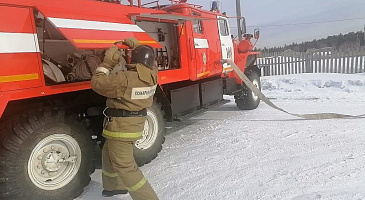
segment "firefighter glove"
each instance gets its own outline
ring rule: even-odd
[[[123,43],[129,47],[129,48],[134,49],[141,44],[139,42],[136,38],[131,37],[126,39],[125,39]]]
[[[117,65],[120,62],[121,54],[118,48],[114,45],[108,49],[105,53],[105,57],[104,58],[103,63],[109,65],[111,69],[108,70],[112,70],[116,64]]]

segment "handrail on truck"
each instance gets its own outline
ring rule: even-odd
[[[156,3],[156,8],[159,9],[160,9],[160,0],[157,0],[149,2],[143,4],[142,5],[141,0],[138,0],[138,4],[137,6],[141,8],[142,7]],[[185,3],[199,9],[200,9],[204,6],[201,5],[186,3],[186,0],[169,0],[171,3],[172,4]],[[134,6],[134,0],[128,0],[130,4],[130,6]]]

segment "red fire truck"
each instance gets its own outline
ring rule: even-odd
[[[130,0],[128,5],[108,2],[85,0],[0,0],[0,199],[71,199],[80,195],[84,188],[90,181],[90,175],[95,169],[95,159],[94,150],[101,141],[102,124],[105,99],[90,90],[90,79],[95,69],[101,62],[103,52],[116,42],[133,36],[142,44],[150,45],[155,49],[157,66],[159,70],[159,85],[156,90],[154,103],[148,112],[143,138],[135,143],[135,157],[138,164],[143,165],[155,158],[163,146],[165,130],[165,121],[171,121],[193,111],[221,101],[224,94],[234,95],[238,108],[243,109],[256,109],[260,100],[242,82],[228,64],[221,64],[221,59],[232,59],[259,89],[260,85],[260,70],[254,65],[258,53],[252,51],[251,34],[238,34],[244,38],[239,40],[232,37],[227,16],[219,11],[219,1],[213,1],[211,11],[202,10],[202,6],[190,4],[185,1],[173,1],[167,5],[161,5],[158,0],[142,5],[140,0],[135,4]],[[125,57],[125,63],[129,61],[130,50],[125,46],[120,46]],[[258,39],[258,31],[253,35]],[[117,68],[124,68],[122,63]]]

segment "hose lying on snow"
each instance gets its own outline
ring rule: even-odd
[[[316,120],[325,119],[346,118],[365,118],[365,114],[353,116],[354,115],[349,115],[334,113],[327,113],[307,114],[297,114],[291,113],[279,107],[274,104],[256,87],[253,84],[248,78],[238,67],[232,60],[228,59],[224,59],[220,61],[223,63],[227,63],[232,66],[232,67],[237,74],[250,90],[256,94],[259,98],[271,107],[278,110],[288,114],[306,119]]]

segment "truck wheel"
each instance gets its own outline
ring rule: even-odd
[[[0,156],[0,195],[1,199],[17,199],[40,200],[46,199],[59,200],[73,199],[81,194],[84,188],[90,181],[89,171],[91,171],[92,151],[93,144],[88,130],[74,118],[70,117],[66,118],[64,112],[58,112],[53,115],[49,112],[44,112],[37,115],[29,115],[18,120],[12,128],[0,134],[6,134],[2,142]]]
[[[252,92],[244,83],[243,85],[240,94],[236,95],[235,96],[235,101],[237,105],[238,108],[242,110],[249,110],[256,109],[258,106],[260,102],[260,101],[259,97]],[[260,79],[259,75],[254,71],[249,71],[247,74],[247,76],[258,89],[261,90],[261,86]]]
[[[156,158],[158,154],[161,151],[163,142],[165,141],[165,123],[163,117],[163,112],[161,109],[161,105],[154,101],[151,107],[147,112],[147,119],[145,123],[143,134],[142,138],[135,143],[134,154],[135,160],[138,165],[141,166],[150,162],[155,158]]]

